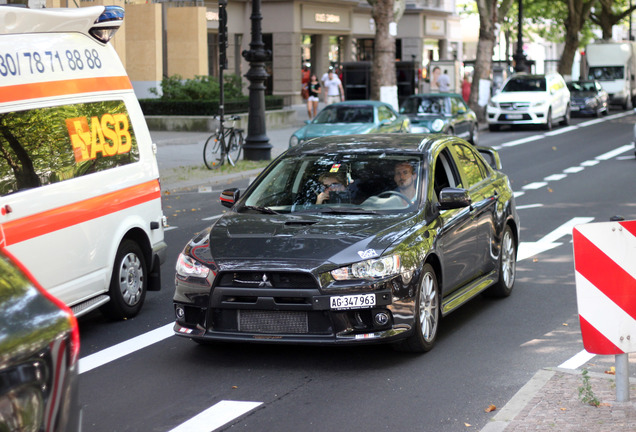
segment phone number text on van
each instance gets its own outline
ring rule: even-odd
[[[19,53],[0,53],[0,76],[17,76],[59,72],[70,71],[80,71],[86,69],[102,69],[102,61],[97,50],[93,48],[81,51],[76,49],[70,49],[59,51],[31,51]]]

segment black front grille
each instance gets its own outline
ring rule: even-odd
[[[318,289],[318,283],[311,274],[290,272],[229,272],[221,275],[217,286],[227,287],[248,288],[283,288],[306,289]]]
[[[305,334],[309,332],[308,315],[306,312],[291,311],[275,311],[253,310],[238,310],[238,331],[242,332],[268,334]]]
[[[508,110],[526,110],[530,107],[530,103],[528,102],[503,102],[499,104],[501,108],[501,109]]]

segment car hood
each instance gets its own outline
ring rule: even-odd
[[[495,102],[501,103],[504,102],[533,102],[545,100],[549,100],[550,96],[547,92],[503,92],[496,95],[492,98]]]
[[[583,92],[571,92],[571,97],[574,98],[581,99],[585,98],[594,97],[596,96],[596,93],[592,91],[587,91]]]
[[[292,268],[312,271],[325,264],[335,267],[382,255],[384,251],[401,238],[414,225],[413,218],[405,214],[393,215],[268,215],[237,213],[229,213],[217,221],[210,230],[209,241],[211,257],[220,270],[228,270],[242,268]]]
[[[421,125],[431,125],[434,120],[440,119],[445,122],[451,117],[446,115],[440,114],[423,114],[417,115],[413,114],[409,114],[408,117],[412,125],[420,124]]]
[[[308,124],[296,132],[295,135],[302,139],[309,139],[317,137],[339,135],[344,135],[366,133],[374,129],[374,125],[367,123],[332,123],[330,124]]]

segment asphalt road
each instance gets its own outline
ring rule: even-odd
[[[574,119],[572,128],[557,127],[549,134],[539,130],[506,130],[496,133],[482,132],[479,144],[497,147],[516,193],[522,229],[517,278],[512,297],[496,301],[478,298],[442,320],[437,347],[426,355],[407,355],[383,346],[321,348],[301,346],[225,345],[202,346],[171,335],[174,262],[185,242],[225,209],[218,204],[218,190],[174,192],[164,196],[163,205],[172,227],[165,233],[169,248],[168,260],[162,270],[162,291],[149,293],[140,316],[124,322],[107,322],[96,312],[80,319],[81,342],[80,381],[84,431],[210,431],[215,430],[286,431],[393,430],[442,432],[479,430],[496,414],[483,411],[491,404],[501,408],[540,368],[561,365],[582,350],[577,314],[571,238],[572,225],[587,221],[604,222],[614,215],[636,220],[633,186],[635,164],[633,148],[626,147],[631,141],[636,114],[615,112],[600,120]],[[231,186],[246,188],[246,178]]]

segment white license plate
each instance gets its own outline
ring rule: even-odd
[[[523,115],[519,114],[508,114],[507,117],[508,120],[521,120],[523,117]]]
[[[332,296],[330,299],[330,307],[335,310],[350,309],[367,308],[375,306],[375,294],[362,294],[358,295],[354,295]]]
[[[574,105],[572,106],[571,107],[571,111],[578,111],[579,109],[579,107]]]

